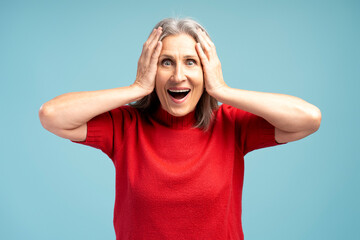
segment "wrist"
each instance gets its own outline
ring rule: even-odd
[[[216,99],[220,102],[222,102],[222,101],[226,95],[229,88],[226,84],[219,86],[210,90],[207,89],[208,94]]]
[[[147,88],[143,86],[139,83],[138,82],[134,82],[130,87],[135,93],[138,97],[138,99],[140,99],[152,93],[153,89]]]

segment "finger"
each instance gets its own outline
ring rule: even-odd
[[[198,28],[198,34],[200,38],[201,38],[205,45],[208,45],[206,46],[211,47],[211,41],[209,41],[209,38],[205,32],[200,28]]]
[[[156,29],[153,29],[152,33],[150,35],[147,40],[143,45],[143,49],[142,53],[145,53],[148,47],[154,40],[158,34],[160,29],[163,29],[160,27]],[[158,41],[156,40],[155,40],[156,42]]]
[[[144,42],[142,52],[144,52],[144,50],[149,43],[153,38],[156,33],[157,29],[153,29],[153,30],[150,34],[147,40]]]
[[[210,38],[206,33],[204,30],[200,29],[202,33],[202,37],[203,36],[205,40],[208,44],[210,47],[215,47],[214,43],[212,42]]]
[[[147,41],[143,46],[143,49],[139,60],[142,64],[147,65],[150,63],[150,59],[153,53],[155,47],[160,37],[162,30],[162,29],[160,26],[158,29],[157,28],[153,34],[152,38],[148,38],[151,39],[151,42]]]
[[[200,36],[201,35],[203,40],[206,42],[207,46],[209,46],[209,50],[212,55],[216,55],[216,51],[215,44],[211,41],[210,37],[206,34],[204,30],[200,29],[199,28],[200,32]]]
[[[154,87],[150,87],[154,85],[155,78],[157,70],[157,64],[158,60],[161,50],[162,46],[162,42],[160,41],[158,41],[156,46],[151,57],[150,64],[145,66],[146,67],[139,68],[138,66],[138,71],[137,76],[142,76],[142,77],[138,79],[143,79],[138,83],[142,86],[145,86],[146,89],[148,88],[146,86],[151,85],[149,88],[153,88]]]
[[[210,46],[206,41],[203,35],[203,33],[199,27],[198,32],[199,42],[200,42],[204,53],[210,58],[211,52],[211,48]]]
[[[207,65],[208,63],[208,58],[204,52],[202,48],[200,43],[197,43],[196,45],[196,49],[201,61],[201,62],[203,66],[203,67]]]
[[[157,43],[158,42],[162,32],[162,28],[160,26],[156,31],[156,32],[153,39],[152,40],[149,45],[150,46],[153,48],[154,47],[156,47]]]
[[[159,40],[162,30],[163,29],[159,28],[156,33],[154,37],[150,43],[145,48],[144,56],[145,58],[145,62],[148,63],[150,62],[150,59],[154,51],[155,46],[156,48],[157,43]]]
[[[152,41],[153,43],[154,37],[155,39],[157,35],[159,30],[161,31],[162,29],[162,27],[159,27],[155,29],[154,28],[152,32],[145,43],[143,44],[145,45],[149,45]]]
[[[155,48],[153,53],[151,57],[150,63],[150,67],[153,68],[153,67],[157,68],[157,65],[159,57],[161,52],[162,46],[162,42],[160,41],[158,41]]]

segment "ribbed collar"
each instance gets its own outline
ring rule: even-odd
[[[190,128],[193,127],[196,121],[195,114],[195,110],[191,112],[184,116],[178,117],[174,116],[170,114],[160,106],[159,106],[157,110],[153,113],[153,118],[162,124],[171,128],[178,129]]]

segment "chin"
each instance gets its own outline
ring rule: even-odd
[[[171,107],[169,108],[164,108],[167,112],[173,116],[177,117],[181,117],[186,115],[193,111],[196,108],[192,109],[188,107],[177,109],[171,108]]]

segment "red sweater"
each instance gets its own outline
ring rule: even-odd
[[[112,159],[116,170],[116,188],[114,214],[114,226],[117,239],[151,240],[202,239],[243,239],[241,216],[241,205],[244,168],[244,155],[252,150],[277,145],[274,136],[274,127],[262,118],[252,114],[224,104],[215,112],[215,121],[207,132],[191,127],[195,121],[194,112],[182,117],[175,117],[160,108],[153,116],[146,116],[130,106],[124,106],[102,114],[90,120],[87,124],[88,128],[86,141],[79,143],[100,149]]]

